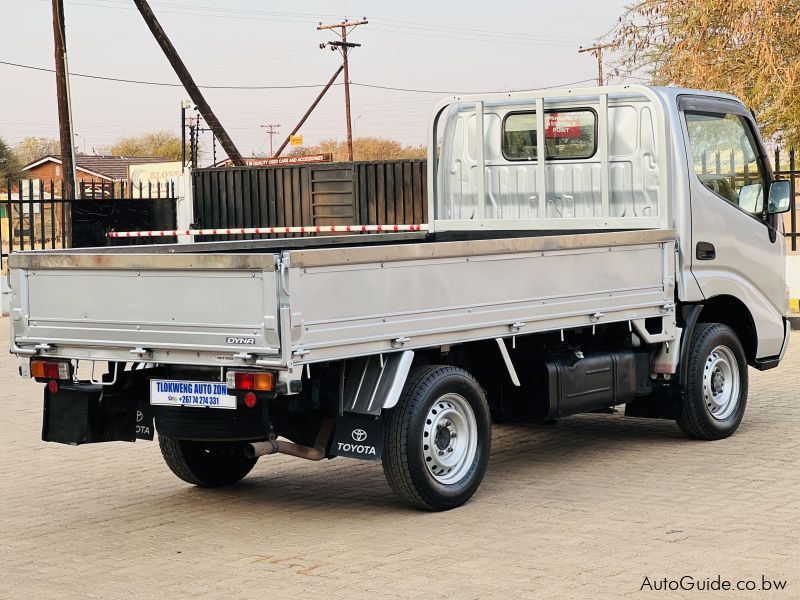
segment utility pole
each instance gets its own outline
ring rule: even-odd
[[[595,56],[597,60],[598,72],[597,81],[599,86],[604,86],[603,67],[603,49],[609,46],[607,45],[596,44],[588,48],[580,47],[578,53],[591,52],[593,56]]]
[[[270,157],[274,157],[273,150],[273,136],[280,133],[277,128],[281,127],[281,124],[262,124],[261,127],[267,129],[267,134],[269,135],[269,139]]]
[[[54,39],[55,67],[56,77],[57,101],[59,120],[59,133],[61,150],[63,193],[64,198],[74,198],[76,193],[76,175],[74,151],[74,137],[72,127],[70,95],[68,76],[68,69],[63,4],[63,0],[52,0]],[[69,224],[69,219],[64,220]]]
[[[133,0],[162,50],[178,76],[187,92],[207,123],[218,139],[234,166],[245,166],[244,160],[238,150],[200,91],[164,30],[158,21],[146,0]]]
[[[366,18],[356,21],[344,21],[340,23],[327,25],[319,24],[316,30],[332,30],[340,36],[341,41],[333,41],[326,44],[321,44],[319,48],[329,47],[333,50],[340,49],[343,57],[345,100],[347,132],[348,153],[349,161],[353,162],[352,129],[350,98],[348,53],[350,48],[360,47],[360,44],[346,42],[348,33],[360,25],[364,25],[368,24]]]

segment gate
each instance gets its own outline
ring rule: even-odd
[[[427,221],[426,160],[405,160],[267,167],[215,168],[196,170],[193,176],[195,226],[199,228],[229,228],[366,224],[419,224]],[[204,236],[204,240],[271,237],[266,235]]]
[[[790,149],[788,153],[788,159],[782,163],[781,150],[776,148],[774,159],[774,171],[777,178],[790,180],[792,190],[790,211],[785,215],[784,222],[784,228],[787,241],[787,249],[796,252],[798,248],[797,237],[798,239],[797,198],[800,193],[800,188],[798,184],[800,181],[800,171],[796,163],[796,152],[794,148]]]
[[[176,210],[175,191],[172,186],[155,186],[133,189],[120,182],[80,181],[78,197],[64,198],[63,184],[51,181],[47,184],[42,180],[10,180],[0,187],[0,272],[5,270],[7,257],[14,251],[175,242],[176,238],[113,239],[106,236],[110,230],[165,229],[176,229]]]

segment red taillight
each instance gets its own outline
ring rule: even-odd
[[[228,371],[226,377],[228,389],[237,390],[274,391],[274,373],[262,371],[257,372],[237,371]]]
[[[59,389],[58,382],[54,380],[52,380],[48,382],[47,387],[50,393],[54,394],[59,391],[57,390]]]
[[[50,361],[38,359],[33,359],[30,363],[31,376],[38,379],[68,380],[72,378],[72,367],[71,363],[63,361]]]
[[[237,372],[235,375],[235,389],[250,390],[254,389],[254,374],[247,372]]]
[[[252,392],[247,392],[244,397],[244,401],[247,408],[254,408],[257,402],[256,394]]]

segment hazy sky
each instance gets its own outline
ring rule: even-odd
[[[594,57],[576,52],[613,26],[625,3],[619,0],[557,1],[536,0],[363,2],[354,0],[260,1],[252,0],[151,0],[152,7],[198,84],[282,86],[324,84],[339,65],[339,54],[319,49],[319,44],[334,38],[331,32],[316,31],[317,22],[367,16],[371,24],[356,29],[350,40],[364,45],[351,53],[351,81],[355,83],[449,92],[494,91],[574,83],[597,75]],[[167,83],[179,82],[130,0],[64,0],[70,72]],[[187,96],[181,87],[161,87],[90,80],[73,76],[71,80],[77,145],[90,151],[125,135],[165,128],[179,132],[179,104]],[[207,99],[243,154],[265,152],[266,135],[260,124],[281,122],[283,134],[289,132],[318,92],[318,88],[251,90],[204,90]],[[58,136],[54,75],[0,64],[0,135],[12,144],[25,136]],[[391,91],[353,85],[352,100],[355,134],[391,136],[407,143],[424,143],[427,120],[433,104],[446,94]],[[53,68],[51,0],[0,0],[0,61]],[[301,131],[308,145],[324,138],[345,137],[343,89],[339,85],[328,94]]]

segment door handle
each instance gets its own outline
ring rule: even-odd
[[[713,244],[708,242],[698,242],[696,246],[696,256],[697,260],[711,260],[715,259],[715,248]]]

